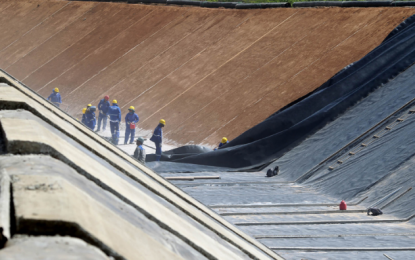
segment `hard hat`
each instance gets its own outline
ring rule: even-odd
[[[143,144],[144,143],[144,139],[141,137],[137,137],[139,138],[135,141],[137,141]]]
[[[84,115],[85,113],[87,109],[88,108],[83,108],[82,111]]]
[[[113,104],[117,104],[117,100],[114,99],[112,102]]]
[[[226,137],[223,137],[221,141],[221,143],[225,144],[228,140]]]
[[[165,125],[166,123],[164,119],[162,119],[158,122],[161,124]]]
[[[135,107],[134,106],[130,106],[128,110],[132,110],[135,111]]]
[[[93,105],[89,104],[88,103],[87,107],[91,107]]]
[[[109,100],[109,96],[107,94],[104,98],[105,100]]]
[[[57,87],[56,89],[55,87],[54,92],[59,93],[59,89]]]

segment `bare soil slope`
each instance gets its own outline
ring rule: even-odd
[[[279,109],[315,89],[344,67],[362,57],[382,42],[392,29],[415,12],[413,8],[316,8],[245,10],[236,10],[112,3],[22,0],[18,1],[5,0],[0,2],[0,22],[3,32],[3,37],[0,43],[0,67],[4,69],[46,98],[54,87],[59,87],[64,103],[63,108],[73,115],[79,116],[81,109],[89,103],[96,105],[105,94],[110,95],[111,100],[116,98],[125,115],[129,106],[135,106],[140,119],[138,127],[142,129],[141,134],[146,134],[154,128],[160,118],[166,119],[165,137],[173,143],[217,144],[222,136],[233,138],[260,122]]]

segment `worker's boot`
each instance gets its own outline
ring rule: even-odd
[[[156,155],[156,161],[160,161],[161,157],[161,155]]]

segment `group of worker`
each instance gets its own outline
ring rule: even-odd
[[[100,131],[102,125],[102,129],[105,131],[108,117],[110,122],[110,131],[112,136],[111,140],[113,144],[118,145],[120,136],[119,125],[121,121],[121,110],[116,99],[114,99],[110,105],[108,94],[103,99],[101,99],[98,105],[99,113],[98,120],[98,124],[96,132]],[[133,144],[134,142],[136,125],[139,121],[139,117],[135,112],[134,106],[130,106],[125,117],[125,133],[124,144]],[[156,147],[156,160],[159,161],[161,157],[162,137],[162,132],[161,128],[165,126],[165,120],[161,119],[154,132],[154,134],[150,140],[154,142]],[[92,130],[95,130],[96,121],[95,114],[96,108],[89,103],[87,107],[83,109],[84,114],[83,115],[82,122]],[[134,157],[141,162],[145,163],[146,152],[143,146],[144,140],[141,136],[136,141],[137,147],[134,153]]]
[[[111,141],[114,145],[118,145],[120,133],[119,132],[119,125],[121,121],[121,109],[119,108],[117,100],[114,99],[110,105],[108,94],[101,99],[98,105],[99,114],[98,119],[98,124],[96,132],[101,131],[101,125],[103,130],[106,130],[107,120],[109,117],[111,136]],[[135,112],[134,106],[130,106],[125,117],[125,123],[126,123],[124,144],[127,144],[130,139],[129,144],[133,144],[135,135],[136,126],[139,121],[139,117]],[[161,119],[156,127],[150,140],[155,143],[156,151],[156,161],[160,161],[162,153],[162,129],[166,123],[165,119]],[[84,124],[92,130],[94,130],[96,125],[96,117],[95,115],[96,107],[88,104],[86,108],[83,108],[82,123]],[[137,148],[134,153],[134,157],[141,162],[145,164],[146,153],[143,147],[144,139],[140,136],[136,141]],[[58,88],[54,88],[52,93],[48,98],[55,106],[59,107],[62,102],[62,99]],[[218,147],[219,148],[228,143],[227,137],[223,137]]]

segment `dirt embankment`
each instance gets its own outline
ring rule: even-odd
[[[160,118],[166,119],[165,137],[178,144],[192,143],[217,144],[222,136],[233,138],[260,122],[285,105],[315,89],[348,64],[359,59],[382,42],[391,30],[406,18],[415,13],[415,8],[321,8],[241,10],[212,9],[188,7],[133,5],[113,3],[50,1],[7,1],[0,1],[0,23],[3,29],[2,40],[0,44],[0,67],[46,97],[57,86],[70,113],[77,116],[88,103],[96,104],[106,94],[117,100],[125,115],[129,106],[134,106],[140,118],[139,128],[152,131]]]

